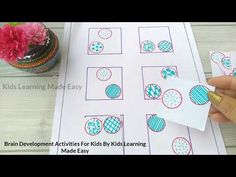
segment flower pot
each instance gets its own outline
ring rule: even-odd
[[[40,73],[45,72],[49,70],[54,67],[57,61],[60,57],[59,56],[59,43],[58,38],[49,28],[47,32],[47,37],[46,41],[44,45],[37,45],[30,47],[30,51],[25,54],[24,58],[20,59],[19,59],[15,62],[8,63],[12,66],[16,68],[27,72],[36,73]]]

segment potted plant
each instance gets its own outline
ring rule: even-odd
[[[30,22],[32,23],[19,23],[14,22],[6,24],[0,28],[0,58],[12,66],[21,70],[34,73],[39,73],[44,72],[50,70],[54,66],[59,57],[59,44],[57,36],[48,28],[42,23]]]

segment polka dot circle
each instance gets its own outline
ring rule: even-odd
[[[225,55],[223,53],[219,52],[213,52],[211,55],[211,60],[215,62],[216,63],[220,62],[223,57],[224,59]]]
[[[174,139],[172,143],[172,148],[174,152],[178,155],[188,155],[191,151],[191,146],[189,141],[183,137],[178,137]]]
[[[166,90],[163,94],[162,99],[162,101],[164,105],[165,106],[170,109],[174,109],[180,106],[182,102],[182,96],[180,92],[174,89],[168,89],[170,90]]]
[[[98,35],[101,39],[109,39],[112,35],[112,31],[111,30],[107,28],[102,28],[104,29],[99,30]]]
[[[100,42],[97,41],[93,42],[90,44],[89,49],[92,53],[97,54],[101,53],[104,48],[103,44]]]
[[[108,68],[101,68],[97,70],[96,75],[98,79],[102,81],[106,81],[110,79],[112,75],[112,71]]]

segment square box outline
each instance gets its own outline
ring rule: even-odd
[[[146,123],[147,129],[148,139],[149,151],[149,155],[151,155],[151,144],[150,135],[150,131],[148,125],[148,118],[153,115],[158,115],[156,114],[147,114],[145,115],[146,119]],[[192,141],[190,133],[189,127],[186,127],[188,134],[188,139],[191,145],[191,150],[189,154],[190,155],[194,155],[194,153],[192,145]],[[177,155],[174,153],[173,151],[173,155]]]
[[[87,119],[87,117],[92,118],[92,117],[96,117],[96,118],[101,116],[108,117],[112,116],[117,117],[117,115],[119,115],[119,117],[122,117],[122,125],[121,129],[123,130],[121,132],[122,136],[121,134],[122,138],[121,137],[122,141],[122,147],[123,155],[125,155],[125,147],[124,144],[125,140],[124,136],[125,138],[124,133],[125,135],[124,126],[124,121],[125,123],[124,118],[124,114],[103,114],[105,115],[85,115],[84,118]]]
[[[174,47],[170,31],[170,27],[168,26],[146,26],[144,27],[138,27],[139,44],[139,48],[140,54],[145,54],[160,53],[168,53],[166,54],[170,53],[174,53]],[[170,41],[172,45],[172,51],[170,52],[164,52],[158,51],[160,52],[156,51],[158,52],[142,52],[141,45],[141,36],[140,29],[143,28],[164,28],[162,27],[167,28],[168,28],[169,38],[170,36]]]
[[[142,71],[142,78],[143,92],[144,100],[161,100],[161,98],[154,99],[148,98],[145,97],[145,85],[144,80],[145,82],[144,73],[144,68],[160,68],[171,67],[175,67],[176,69],[177,77],[179,77],[178,69],[177,65],[166,65],[164,66],[143,66],[141,67]],[[160,74],[161,76],[161,73]]]
[[[122,38],[122,28],[120,27],[95,27],[97,28],[92,27],[94,28],[89,28],[88,31],[88,38],[87,51],[87,55],[118,55],[123,54],[122,45],[122,41],[123,43]],[[119,53],[102,53],[102,52],[97,54],[93,54],[89,53],[89,48],[90,34],[90,30],[93,29],[105,29],[103,28],[110,29],[119,29],[120,31],[120,37],[121,47],[120,45],[121,52]]]
[[[87,101],[107,101],[105,100],[111,101],[120,100],[124,100],[123,85],[123,67],[117,67],[113,66],[113,67],[102,66],[100,67],[87,67],[86,72],[86,84],[85,99]],[[121,90],[122,90],[121,94],[121,98],[115,99],[107,98],[106,100],[105,98],[101,99],[88,99],[87,97],[88,91],[87,87],[88,89],[88,70],[91,68],[95,69],[94,68],[100,69],[98,68],[117,68],[121,69]]]

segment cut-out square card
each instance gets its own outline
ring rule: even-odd
[[[208,118],[208,114],[211,104],[208,98],[207,93],[210,91],[214,91],[215,89],[214,87],[200,83],[195,82],[181,79],[177,78],[174,78],[169,81],[165,83],[165,89],[163,92],[161,99],[162,104],[161,105],[161,109],[158,109],[157,114],[163,118],[167,120],[171,121],[187,126],[203,131],[205,130],[206,123]]]

